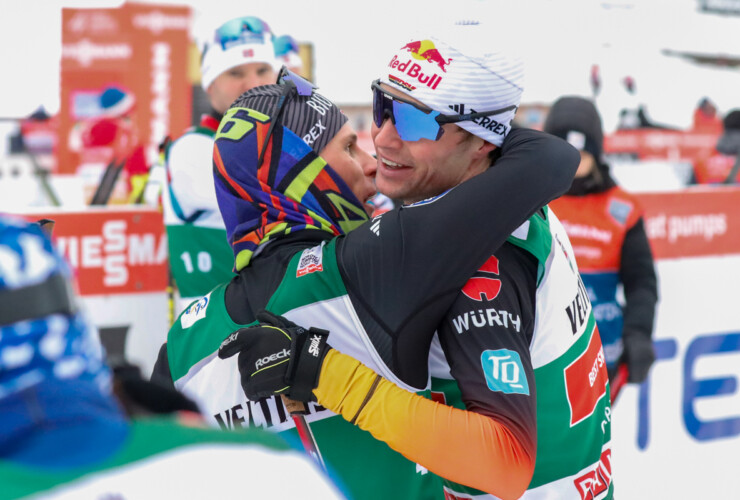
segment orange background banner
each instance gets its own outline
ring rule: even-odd
[[[116,85],[136,96],[135,123],[148,158],[156,158],[158,144],[168,135],[179,136],[191,123],[191,91],[188,79],[190,11],[188,7],[127,3],[116,9],[62,9],[62,50],[59,140],[57,155],[57,173],[74,174],[82,161],[79,140],[81,125],[87,119],[93,118],[98,109],[98,98],[106,86]]]
[[[645,226],[655,258],[659,259],[734,254],[740,254],[740,187],[698,187],[679,192],[665,193],[641,193],[637,195],[645,211]]]

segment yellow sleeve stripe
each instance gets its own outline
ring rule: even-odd
[[[534,450],[527,450],[505,425],[487,416],[446,406],[407,391],[384,379],[355,359],[331,349],[324,360],[318,386],[314,391],[319,403],[369,432],[409,459],[422,465],[433,472],[452,481],[490,493],[502,499],[517,499],[524,493],[531,479],[534,468]]]

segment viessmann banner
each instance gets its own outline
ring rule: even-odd
[[[169,315],[167,289],[168,281],[168,252],[162,217],[158,210],[141,208],[125,208],[115,209],[101,208],[75,212],[36,212],[24,214],[25,218],[32,221],[44,218],[55,220],[54,243],[71,265],[83,308],[98,330],[110,356],[124,356],[141,367],[144,372],[150,372],[156,359],[159,347],[164,342],[169,325]]]
[[[640,386],[627,386],[613,409],[613,474],[617,497],[631,499],[658,498],[692,499],[697,498],[740,499],[736,484],[740,443],[740,242],[740,189],[719,187],[671,193],[639,194],[646,211],[646,227],[655,256],[659,282],[659,299],[654,336],[657,358],[648,381]]]

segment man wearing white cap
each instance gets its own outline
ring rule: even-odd
[[[592,309],[575,264],[569,240],[554,213],[545,207],[512,234],[507,243],[493,254],[469,280],[439,326],[431,354],[432,389],[441,401],[491,417],[491,428],[485,437],[497,451],[490,472],[512,478],[530,478],[524,498],[612,498],[610,455],[610,405],[605,360]],[[372,133],[378,157],[377,188],[386,195],[412,203],[434,196],[488,169],[491,162],[476,160],[483,151],[494,157],[509,131],[523,90],[523,65],[500,48],[499,39],[495,44],[481,25],[461,24],[437,37],[434,33],[406,40],[391,58],[380,79],[374,83],[374,123]],[[444,485],[450,499],[483,493],[449,481]]]
[[[216,29],[210,39],[206,41],[201,64],[201,83],[209,98],[213,112],[202,117],[199,125],[190,129],[166,149],[164,162],[166,167],[166,187],[163,194],[164,219],[167,230],[171,271],[181,298],[175,306],[176,315],[193,300],[205,294],[215,286],[232,278],[233,258],[217,203],[213,184],[212,163],[214,136],[222,116],[236,98],[251,88],[275,82],[279,63],[275,56],[272,33],[267,23],[255,17],[242,17],[228,21]]]

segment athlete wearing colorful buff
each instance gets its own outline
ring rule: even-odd
[[[500,184],[488,183],[523,130],[509,130],[522,93],[522,63],[490,45],[490,31],[471,23],[402,40],[373,86],[375,123],[372,131],[378,158],[376,182],[381,193],[413,203],[379,217],[336,242],[340,273],[365,329],[359,337],[371,353],[364,355],[346,348],[342,328],[321,320],[318,313],[307,319],[273,300],[266,307],[302,325],[329,329],[328,348],[321,351],[321,332],[304,330],[278,318],[260,317],[264,326],[240,330],[223,342],[220,357],[238,352],[243,385],[248,395],[283,394],[301,400],[308,391],[319,403],[445,479],[446,498],[611,498],[610,400],[605,358],[587,294],[580,278],[568,238],[554,213],[545,206],[512,232],[504,244],[489,241],[484,229],[494,228],[515,204],[508,205],[515,196],[529,195],[530,184],[499,192]],[[432,207],[440,211],[418,234],[401,234],[405,245],[424,242],[427,249],[394,247],[395,230],[413,225],[403,218]],[[354,249],[357,265],[347,265],[347,247],[357,240],[380,256],[374,259]],[[431,374],[432,399],[444,404],[424,400],[395,386],[421,388]],[[401,278],[375,292],[386,273]],[[490,200],[507,200],[507,208],[488,211]],[[290,352],[289,362],[273,356],[281,346]],[[489,155],[503,154],[490,169]],[[527,178],[536,185],[541,173]],[[438,333],[427,349],[433,329]],[[556,166],[563,158],[548,158]],[[423,306],[414,310],[416,297]]]
[[[500,247],[514,230],[569,185],[577,163],[577,152],[560,139],[526,129],[502,135],[493,169],[489,155],[497,147],[463,131],[456,124],[419,121],[421,134],[434,127],[432,142],[442,130],[441,143],[456,150],[460,163],[484,171],[474,182],[465,182],[436,199],[393,210],[367,223],[361,209],[364,198],[337,162],[356,152],[326,120],[339,114],[332,102],[314,92],[304,95],[281,84],[248,90],[226,114],[217,133],[214,155],[217,194],[240,276],[213,291],[182,314],[170,332],[154,372],[197,400],[213,422],[225,428],[255,426],[293,432],[293,425],[280,399],[272,395],[284,393],[303,401],[317,397],[323,407],[311,404],[308,418],[326,464],[348,488],[351,498],[443,498],[441,486],[427,469],[508,498],[518,496],[530,480],[528,474],[507,466],[511,462],[529,467],[534,459],[516,444],[517,437],[488,416],[441,405],[415,393],[428,389],[429,348],[435,331],[470,276]],[[330,333],[328,345],[324,333],[314,329],[309,336],[280,333],[280,327],[255,331],[239,329],[260,319],[285,324],[274,316],[257,316],[262,309]],[[354,167],[373,175],[377,164],[366,157]],[[327,155],[332,144],[344,153],[335,160]],[[503,105],[510,113],[517,104],[513,100]],[[326,147],[316,141],[333,135]],[[501,112],[489,107],[487,117]],[[306,332],[292,326],[288,332]],[[285,369],[291,367],[287,385]]]
[[[604,349],[607,366],[612,381],[616,375],[619,365],[625,365],[630,383],[643,383],[655,359],[652,336],[657,296],[657,282],[652,254],[644,226],[643,211],[637,198],[621,189],[611,177],[608,165],[602,160],[603,134],[600,116],[593,103],[581,97],[569,96],[558,99],[552,106],[545,123],[544,130],[568,141],[581,152],[581,162],[572,185],[567,194],[550,204],[561,219],[572,243],[583,281],[592,303]],[[624,306],[618,300],[618,289],[621,284],[624,296]]]
[[[170,268],[180,299],[175,308],[177,314],[195,299],[200,298],[218,284],[229,280],[233,275],[233,259],[216,199],[213,183],[212,165],[213,137],[223,114],[242,93],[254,87],[275,82],[276,72],[280,67],[275,55],[270,28],[265,22],[255,17],[242,17],[228,21],[215,30],[204,46],[201,65],[201,83],[208,96],[213,111],[202,116],[199,125],[190,129],[166,149],[164,159],[166,171],[166,184],[163,195],[164,219],[168,237]]]
[[[94,329],[79,310],[70,286],[70,269],[38,226],[0,215],[0,377],[0,498],[80,499],[85,498],[203,498],[243,496],[246,483],[264,498],[341,498],[340,493],[305,455],[295,450],[277,436],[262,431],[227,433],[197,427],[192,416],[187,427],[173,417],[149,416],[129,420],[111,392],[111,375],[103,360],[103,351]],[[290,470],[292,481],[281,481],[286,468]]]

